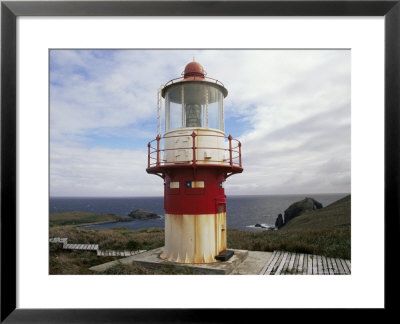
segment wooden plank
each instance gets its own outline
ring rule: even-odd
[[[265,273],[265,275],[271,275],[273,271],[275,264],[278,262],[281,255],[281,253],[282,252],[278,251],[277,252],[274,259],[271,263],[267,269]]]
[[[297,270],[297,274],[298,274],[302,275],[303,273],[303,267],[304,259],[304,255],[302,252],[299,256],[299,260]]]
[[[318,273],[317,258],[315,255],[312,255],[313,269],[313,275],[317,275]]]
[[[308,254],[307,255],[307,273],[308,275],[312,275],[312,256]]]
[[[349,270],[349,274],[351,274],[351,261],[349,260],[345,260],[347,266]]]
[[[334,274],[333,267],[331,262],[331,258],[327,257],[326,260],[327,261],[328,273],[329,275],[333,275]]]
[[[329,271],[327,261],[325,256],[322,256],[323,272],[324,275],[329,275]]]
[[[278,268],[277,269],[275,273],[276,275],[280,275],[283,268],[286,262],[287,257],[288,259],[288,254],[290,253],[286,252],[285,252],[282,258]]]
[[[290,273],[292,273],[295,259],[295,255],[296,257],[295,253],[292,253],[291,257],[287,271]]]
[[[277,254],[275,262],[270,266],[271,268],[269,272],[269,275],[274,275],[276,270],[279,265],[280,261],[281,260],[283,256],[283,252],[282,251],[278,251],[278,254]]]
[[[297,269],[299,261],[299,253],[295,253],[295,261],[294,261],[292,273],[295,274],[297,274]]]
[[[340,259],[336,258],[335,259],[339,272],[340,276],[341,275],[345,274],[345,272],[342,265],[340,261]]]
[[[283,268],[281,272],[281,275],[286,275],[291,274],[287,271],[289,263],[292,253],[290,252],[288,252],[288,256],[287,257]]]
[[[280,253],[279,251],[274,251],[275,255],[272,256],[270,260],[266,269],[263,273],[263,275],[270,275],[273,269],[274,264],[276,263],[279,257]]]
[[[308,273],[308,254],[304,253],[303,264],[303,269],[302,273],[303,275],[307,275]]]
[[[344,259],[340,259],[340,261],[343,267],[344,271],[344,273],[347,274],[345,275],[350,274],[349,268],[348,268],[347,264]]]
[[[323,271],[322,259],[321,256],[318,255],[316,256],[317,260],[317,267],[318,271],[317,269],[318,273],[316,274],[320,275],[323,275],[324,274]]]
[[[337,266],[336,261],[334,258],[330,258],[332,265],[333,270],[335,275],[336,275],[340,274],[339,270]]]
[[[274,259],[277,253],[277,251],[274,251],[272,255],[267,261],[259,273],[259,275],[264,275],[264,274],[266,271],[268,267]],[[131,251],[131,255],[133,255],[134,251]]]
[[[276,264],[275,264],[271,273],[273,275],[275,275],[276,272],[281,263],[282,260],[285,253],[283,250],[280,254],[279,258]]]

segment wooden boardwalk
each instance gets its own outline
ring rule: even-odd
[[[351,261],[337,258],[332,258],[323,256],[306,254],[281,251],[274,251],[271,257],[260,272],[259,275],[289,275],[293,274],[300,275],[351,275]]]
[[[66,238],[62,238],[57,237],[53,238],[50,238],[48,242],[53,243],[63,244],[63,249],[76,250],[96,251],[97,252],[97,256],[117,256],[126,257],[139,254],[145,252],[146,250],[125,251],[105,250],[99,250],[99,248],[98,244],[68,244],[68,239]]]

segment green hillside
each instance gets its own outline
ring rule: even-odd
[[[349,195],[321,209],[306,212],[289,221],[286,225],[279,230],[274,231],[249,232],[232,229],[228,229],[228,247],[232,248],[256,251],[272,251],[277,250],[293,252],[306,253],[338,258],[351,259],[351,223],[350,219],[351,209],[351,196]]]
[[[117,216],[113,214],[97,214],[89,212],[72,211],[70,212],[59,212],[50,214],[50,225],[76,225],[85,224],[106,222],[127,221],[132,221],[133,219],[127,216]]]
[[[350,227],[351,223],[351,196],[349,195],[321,209],[310,211],[305,212],[299,216],[289,221],[280,231],[286,231],[302,229],[315,230],[322,230],[340,228],[346,227]]]

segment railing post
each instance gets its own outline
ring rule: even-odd
[[[149,141],[147,147],[148,145],[148,168],[150,168],[150,149],[151,145]]]
[[[232,136],[230,135],[228,136],[229,144],[229,149],[230,163],[231,168],[233,164],[232,159]]]
[[[242,142],[238,141],[239,151],[239,167],[242,167],[241,154],[241,143]]]
[[[195,139],[196,137],[196,133],[193,131],[191,135],[193,140],[192,144],[193,158],[193,166],[197,165],[196,164],[196,143]]]
[[[161,136],[159,135],[158,134],[156,138],[157,140],[157,161],[156,165],[159,166],[160,164],[160,142]]]

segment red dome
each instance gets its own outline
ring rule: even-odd
[[[186,65],[184,72],[183,71],[184,77],[185,79],[191,77],[198,77],[203,78],[205,77],[205,73],[204,69],[200,63],[196,62],[193,61]]]

